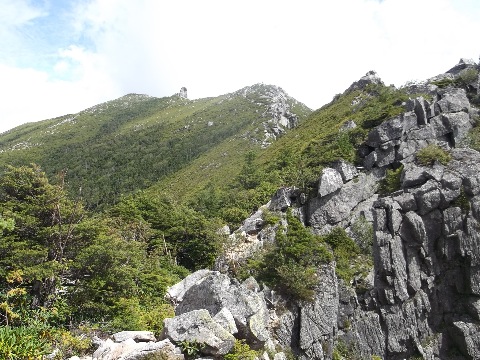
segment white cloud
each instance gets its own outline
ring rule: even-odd
[[[257,82],[269,83],[281,86],[293,96],[313,108],[318,108],[369,70],[376,70],[386,83],[401,85],[408,80],[426,78],[448,70],[461,57],[478,58],[478,50],[472,40],[472,35],[479,32],[480,11],[475,0],[346,0],[339,2],[308,0],[297,2],[273,0],[232,2],[213,0],[158,1],[154,0],[92,0],[79,2],[69,15],[72,25],[63,32],[71,39],[68,47],[63,42],[53,55],[49,53],[50,69],[39,69],[34,62],[26,69],[15,68],[11,63],[4,63],[3,71],[9,65],[10,79],[18,92],[1,91],[8,105],[0,104],[1,119],[27,119],[36,120],[75,111],[124,94],[134,92],[158,96],[168,96],[178,91],[181,86],[187,86],[190,98],[220,95]],[[21,36],[23,28],[46,14],[23,1],[16,2],[0,0],[0,11],[15,3],[12,15],[28,9],[17,21],[15,36]],[[33,103],[33,112],[17,104]],[[56,21],[55,12],[52,8],[49,20]],[[22,92],[26,88],[34,90]]]

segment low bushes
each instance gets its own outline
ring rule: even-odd
[[[446,151],[441,148],[437,145],[431,144],[424,148],[419,150],[416,155],[417,161],[420,165],[428,166],[434,164],[436,160],[445,166],[451,159],[451,155]]]

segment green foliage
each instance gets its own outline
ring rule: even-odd
[[[408,100],[408,95],[405,91],[381,85],[371,84],[365,90],[368,96],[373,96],[373,98],[369,98],[364,107],[359,110],[362,114],[365,120],[363,121],[362,126],[367,129],[378,125],[384,121],[400,114],[404,111],[402,104],[404,101]]]
[[[34,328],[26,327],[19,327],[13,328],[9,326],[0,327],[0,358],[7,360],[22,360],[26,359],[39,360],[43,358],[43,356],[49,353],[51,349],[47,340],[41,332]]]
[[[451,159],[451,155],[446,151],[437,145],[435,144],[431,144],[417,151],[416,156],[418,163],[425,166],[433,165],[437,161],[445,166]]]
[[[68,190],[76,194],[80,188],[88,209],[100,209],[117,202],[122,196],[151,186],[161,180],[165,180],[173,174],[191,165],[197,178],[192,184],[181,191],[189,191],[193,194],[207,184],[213,168],[221,162],[223,175],[219,177],[224,183],[227,178],[235,179],[239,172],[237,157],[242,158],[250,149],[258,149],[264,133],[257,130],[266,119],[261,116],[268,104],[268,95],[272,88],[266,85],[257,85],[232,94],[190,101],[176,96],[161,98],[154,98],[131,94],[70,116],[66,116],[31,125],[26,125],[14,132],[0,136],[0,165],[9,164],[19,165],[32,162],[39,163],[51,178],[60,170],[67,168],[69,177]],[[290,98],[286,100],[301,121],[310,111],[307,107]],[[206,160],[205,176],[198,182],[199,168],[195,162]]]
[[[264,222],[264,225],[268,225],[272,226],[276,224],[280,221],[280,217],[276,215],[272,212],[266,207],[265,207],[263,208],[262,209],[262,218]]]
[[[468,214],[471,208],[470,201],[466,193],[465,192],[463,185],[460,190],[460,193],[458,197],[453,201],[452,205],[460,208],[464,214]]]
[[[385,177],[382,180],[380,184],[379,191],[382,194],[389,194],[398,190],[401,188],[401,176],[403,169],[403,165],[396,169],[387,169]]]
[[[14,219],[8,219],[3,218],[0,214],[0,234],[2,234],[4,229],[5,230],[11,231],[14,229],[15,223]]]
[[[318,283],[318,278],[316,275],[316,267],[320,265],[331,261],[332,257],[319,236],[315,236],[289,211],[287,214],[288,230],[284,233],[278,230],[275,246],[267,252],[264,256],[257,264],[259,277],[282,292],[299,300],[311,301],[313,297],[315,288]]]
[[[374,234],[373,225],[367,221],[364,215],[360,215],[358,219],[353,222],[351,226],[351,230],[353,234],[354,239],[364,254],[371,254],[371,248],[373,244]]]
[[[89,336],[85,335],[84,333],[80,334],[76,334],[72,332],[62,329],[60,329],[53,332],[53,342],[58,352],[55,359],[62,359],[69,358],[73,356],[84,355],[88,352],[92,350],[93,346],[92,341]],[[87,330],[83,327],[76,331],[80,331],[84,332]]]
[[[478,79],[479,74],[478,70],[477,70],[473,68],[468,68],[461,71],[458,75],[458,82],[463,85],[466,86],[470,85],[472,83],[476,82]]]
[[[67,270],[69,261],[78,246],[82,245],[76,236],[76,228],[84,216],[84,210],[80,203],[71,201],[64,190],[62,177],[59,184],[55,185],[50,184],[44,172],[37,165],[18,167],[9,166],[4,174],[0,178],[0,199],[4,216],[12,220],[15,225],[4,228],[0,244],[0,278],[6,278],[5,270],[21,270],[25,287],[34,285],[33,302],[37,305],[44,305],[54,300],[61,273]]]
[[[227,354],[224,357],[225,360],[253,360],[257,358],[258,354],[256,351],[251,349],[248,344],[246,344],[245,340],[240,340],[236,339],[235,342],[233,349]]]
[[[140,360],[176,360],[179,358],[175,355],[172,355],[162,350],[158,350],[158,351],[148,353],[139,357]]]
[[[200,355],[201,351],[205,346],[205,344],[197,342],[198,341],[192,341],[184,340],[186,341],[182,341],[177,345],[179,345],[181,349],[183,354],[185,355],[187,359],[194,359],[198,357]]]
[[[337,360],[355,360],[360,359],[358,352],[356,348],[356,344],[350,342],[348,343],[342,339],[339,339],[333,350],[332,356],[332,360],[334,359]]]
[[[463,69],[459,74],[452,78],[446,77],[442,79],[432,82],[432,84],[436,85],[441,88],[445,88],[450,86],[455,87],[461,87],[466,88],[467,92],[469,89],[469,85],[474,82],[478,79],[478,70],[471,68]]]
[[[480,94],[474,94],[470,93],[466,95],[468,96],[470,102],[478,107],[480,106]]]
[[[314,301],[315,289],[319,281],[317,274],[317,268],[314,266],[307,266],[299,264],[293,261],[289,261],[280,265],[275,268],[275,284],[280,290],[298,300],[307,301]]]
[[[157,300],[149,304],[141,304],[139,298],[120,298],[115,305],[115,314],[110,326],[114,332],[124,330],[146,330],[154,332],[156,336],[160,336],[163,329],[163,325],[164,319],[174,317],[175,315],[173,307],[169,304]]]
[[[467,138],[468,146],[478,151],[480,151],[480,116],[477,116],[473,118],[475,120],[474,125],[470,131],[469,132]]]
[[[253,151],[249,151],[245,156],[245,162],[239,175],[238,180],[241,185],[244,189],[253,189],[257,187],[260,183],[260,176],[256,167],[254,163],[256,156]]]
[[[449,86],[453,86],[456,85],[455,79],[446,77],[446,78],[441,79],[436,81],[434,81],[431,83],[441,88],[445,88]]]
[[[0,239],[0,323],[18,328],[48,329],[85,321],[98,321],[120,330],[130,326],[137,329],[150,329],[158,334],[162,330],[163,319],[174,315],[171,306],[160,301],[167,287],[179,281],[188,271],[174,262],[183,246],[203,266],[202,258],[208,255],[208,262],[216,254],[208,244],[217,244],[214,232],[218,229],[217,224],[191,212],[175,209],[169,202],[127,199],[109,212],[100,216],[90,216],[79,203],[69,200],[61,184],[52,185],[38,166],[18,168],[9,167],[0,179],[0,200],[4,219],[14,219],[14,223],[7,222]],[[64,334],[57,343],[65,343],[64,348],[81,348],[83,343]],[[158,243],[160,236],[179,244],[174,255],[166,242]],[[197,246],[196,253],[189,250],[188,246],[194,246],[195,241],[202,242],[204,253]],[[166,206],[168,213],[162,213]]]
[[[340,227],[335,227],[329,234],[324,237],[324,241],[332,247],[336,263],[336,272],[338,276],[348,283],[350,283],[355,275],[361,272],[361,265],[365,263],[365,259],[359,257],[361,250],[359,246],[349,237],[344,229]]]

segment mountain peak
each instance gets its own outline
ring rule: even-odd
[[[357,90],[363,90],[367,85],[374,84],[382,84],[383,86],[383,82],[376,72],[377,71],[371,70],[370,70],[362,77],[357,81],[353,83],[352,84],[346,91],[346,93],[348,93]]]

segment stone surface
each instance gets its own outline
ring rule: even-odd
[[[358,175],[358,171],[356,167],[354,165],[347,162],[343,160],[339,160],[333,164],[334,169],[340,174],[344,183],[349,181],[356,177]]]
[[[117,342],[122,342],[128,339],[132,339],[136,342],[145,342],[156,341],[155,337],[153,333],[149,331],[121,331],[123,332],[119,332],[112,335],[116,343]]]
[[[194,273],[188,276],[180,282],[167,289],[167,293],[166,296],[171,302],[176,303],[181,302],[185,293],[193,286],[199,283],[204,280],[206,276],[210,275],[210,270],[199,270]]]
[[[195,310],[204,309],[208,311],[211,316],[215,316],[224,308],[228,309],[232,315],[235,321],[239,336],[248,340],[252,347],[258,348],[264,345],[269,339],[269,334],[267,328],[268,312],[265,300],[261,293],[254,291],[243,285],[234,283],[228,276],[211,270],[206,277],[200,282],[192,286],[184,293],[182,301],[177,303],[175,310],[176,316]],[[197,277],[195,272],[191,276]]]
[[[158,353],[161,353],[169,359],[174,360],[183,360],[184,358],[179,349],[174,346],[169,340],[164,340],[157,342],[142,342],[138,343],[130,338],[121,342],[113,342],[112,340],[108,339],[100,345],[98,349],[95,351],[90,359],[97,360],[141,360],[146,355]]]
[[[165,319],[164,336],[170,340],[177,343],[185,341],[200,343],[206,345],[201,349],[201,353],[215,355],[226,355],[233,347],[235,339],[227,330],[214,321],[207,310],[202,309],[183,313],[172,318]]]
[[[366,174],[361,174],[355,179],[346,183],[335,196],[318,197],[311,200],[308,208],[307,221],[314,229],[319,230],[328,224],[334,225],[349,217],[351,211],[363,201],[373,196],[377,190],[379,185],[379,180],[383,177],[384,171],[380,169],[376,170]]]
[[[347,93],[356,90],[360,90],[364,89],[367,85],[374,84],[383,84],[383,82],[375,71],[368,71],[365,76],[361,77],[358,81],[354,82],[345,92]]]
[[[232,314],[228,308],[222,308],[212,319],[216,322],[231,334],[234,335],[239,332],[236,326],[235,321]]]
[[[340,189],[343,185],[343,181],[341,175],[337,170],[330,168],[325,168],[322,170],[322,174],[319,180],[318,193],[321,197],[328,195]]]
[[[452,88],[448,88],[439,92],[441,97],[441,99],[436,103],[439,108],[441,112],[447,113],[452,112],[458,112],[463,111],[468,113],[470,108],[470,104],[467,97],[464,89]]]

